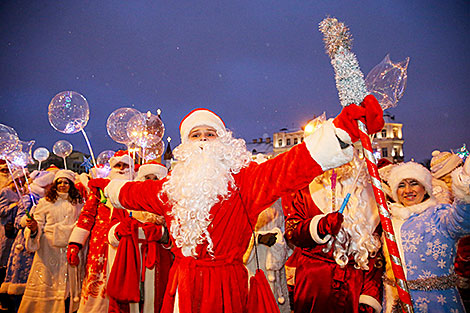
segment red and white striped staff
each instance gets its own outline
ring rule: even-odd
[[[334,18],[326,18],[320,23],[319,28],[324,35],[324,40],[327,52],[331,59],[335,72],[336,85],[339,93],[341,104],[345,106],[355,103],[360,104],[368,94],[365,84],[362,72],[361,72],[355,55],[350,51],[352,38],[347,27]],[[382,189],[381,182],[367,129],[365,125],[362,121],[358,121],[358,125],[360,132],[360,139],[363,147],[367,165],[373,188],[374,195],[378,206],[381,223],[387,247],[390,254],[392,269],[396,280],[396,284],[403,311],[406,313],[413,313],[413,307],[397,245],[390,217],[390,212],[387,206],[384,193]]]

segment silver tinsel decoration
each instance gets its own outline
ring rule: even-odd
[[[340,101],[342,106],[346,106],[353,103],[357,104],[361,103],[368,94],[365,83],[363,74],[361,71],[355,54],[350,51],[352,44],[352,37],[347,27],[334,18],[325,18],[319,25],[319,29],[324,35],[325,46],[327,53],[330,57],[335,73],[336,86],[339,94]]]

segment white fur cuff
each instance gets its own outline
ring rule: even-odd
[[[104,190],[105,195],[111,203],[114,208],[118,208],[123,209],[124,207],[120,204],[119,199],[120,190],[122,186],[128,182],[127,180],[119,180],[115,179],[110,182]]]
[[[108,233],[108,241],[110,245],[117,248],[119,244],[119,240],[116,236],[115,233],[116,227],[121,223],[116,223],[118,224],[113,225],[110,229]]]
[[[69,238],[68,243],[73,242],[81,244],[83,246],[85,245],[86,241],[87,240],[90,233],[91,232],[87,230],[76,226],[72,231],[72,232]]]
[[[452,189],[454,193],[455,197],[455,198],[466,203],[470,203],[470,176],[464,174],[463,167],[460,167],[458,168],[452,172]]]
[[[382,311],[382,307],[380,303],[374,298],[372,296],[366,295],[360,295],[359,302],[370,306],[378,313]]]
[[[314,241],[319,244],[323,244],[327,242],[331,237],[331,235],[327,234],[323,239],[321,238],[320,237],[318,233],[318,224],[321,218],[322,218],[327,215],[325,214],[321,214],[323,215],[317,215],[313,217],[310,223],[309,228],[311,236]]]
[[[305,138],[304,140],[312,158],[320,165],[323,171],[340,166],[351,161],[353,157],[353,147],[351,146],[344,149],[341,149],[337,136],[346,143],[350,143],[351,141],[348,134],[344,131],[335,127],[331,120],[329,120],[313,133]]]

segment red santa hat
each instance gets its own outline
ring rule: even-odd
[[[394,200],[398,203],[398,198],[397,194],[398,186],[402,180],[407,179],[414,179],[423,185],[428,195],[432,197],[432,176],[430,172],[423,166],[417,163],[413,162],[408,162],[398,165],[394,166],[390,172],[389,179],[389,184],[392,191],[392,195]]]
[[[141,181],[145,180],[145,176],[151,174],[152,174],[156,175],[159,180],[165,177],[168,173],[168,172],[167,168],[163,165],[155,161],[151,161],[149,162],[144,164],[139,167],[138,172],[136,179],[137,181]]]
[[[73,184],[75,181],[75,174],[73,171],[67,170],[60,170],[55,174],[54,181],[55,181],[59,179],[60,178],[66,178],[72,182]]]
[[[127,150],[119,150],[110,158],[109,163],[111,168],[113,168],[117,163],[121,162],[129,165],[130,168],[133,163],[134,163]]]
[[[187,141],[190,131],[194,128],[200,126],[209,126],[215,129],[218,133],[226,131],[225,123],[223,121],[218,115],[211,111],[203,108],[199,108],[192,111],[184,117],[180,124],[181,143],[185,143]]]

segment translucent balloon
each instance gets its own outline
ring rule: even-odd
[[[397,103],[402,97],[406,87],[407,77],[407,69],[409,62],[409,57],[400,62],[394,63],[391,61],[388,53],[383,60],[370,71],[365,80],[366,86],[368,91],[375,96],[384,110],[396,106]]]
[[[163,155],[164,149],[164,143],[162,139],[161,141],[146,148],[138,149],[137,148],[137,153],[140,157],[144,159],[144,163],[149,161],[158,159],[159,158]]]
[[[47,148],[41,147],[35,150],[33,154],[34,159],[38,161],[38,162],[42,162],[48,159],[49,155],[49,152]]]
[[[12,152],[16,149],[19,140],[16,131],[12,128],[3,124],[0,124],[0,156],[4,156]]]
[[[162,138],[165,130],[164,125],[158,116],[154,115],[149,112],[145,114],[141,113],[135,116],[129,120],[127,127],[127,134],[130,140],[138,146],[145,149],[153,145],[156,145]]]
[[[49,121],[53,128],[54,128],[60,132],[67,134],[73,134],[82,130],[87,124],[89,117],[89,108],[88,103],[84,96],[74,91],[63,91],[54,96],[49,105],[48,112]]]
[[[308,122],[304,129],[304,137],[306,137],[311,134],[315,132],[326,120],[326,115],[324,111],[323,114]]]
[[[53,147],[53,153],[60,157],[64,158],[68,156],[72,153],[73,147],[71,143],[65,140],[60,140],[56,142]]]
[[[127,125],[130,119],[137,115],[141,114],[138,110],[131,108],[119,108],[110,114],[107,120],[107,131],[110,137],[115,141],[122,144],[129,144],[130,140],[127,134]]]
[[[36,141],[32,140],[27,142],[23,141],[18,141],[18,143],[16,149],[9,154],[7,156],[8,160],[15,165],[19,167],[24,167],[28,164],[32,164],[34,163],[31,155],[32,149],[32,147]]]
[[[97,158],[97,165],[109,166],[109,161],[111,157],[115,154],[115,152],[111,150],[105,150],[100,153]]]

